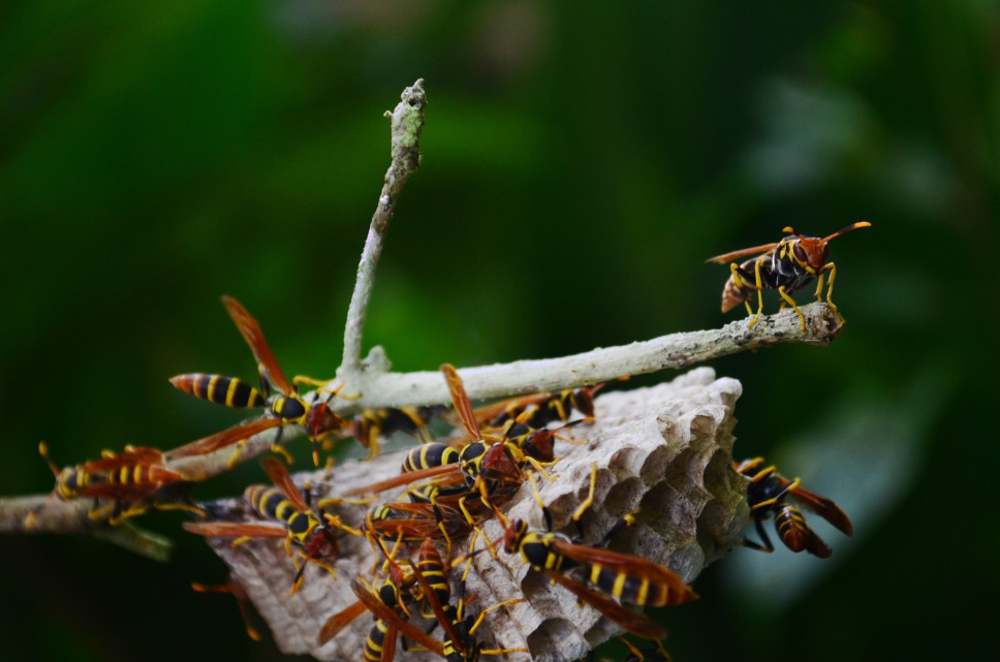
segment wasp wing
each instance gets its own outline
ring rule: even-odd
[[[847,535],[853,535],[853,526],[848,517],[833,501],[816,493],[801,487],[797,487],[790,492],[801,504],[825,519],[836,528]],[[785,485],[789,484],[788,479],[781,478]]]
[[[239,538],[243,537],[256,538],[281,538],[286,537],[287,533],[284,526],[276,523],[214,522],[186,522],[181,525],[188,532],[206,537],[221,538]]]
[[[351,588],[360,601],[364,603],[368,610],[407,637],[423,646],[436,655],[443,657],[443,647],[441,642],[436,641],[419,629],[409,623],[393,610],[386,605],[356,578],[351,581]]]
[[[244,339],[249,346],[259,365],[263,367],[266,372],[268,380],[279,390],[287,396],[295,392],[285,376],[271,350],[257,321],[236,299],[228,296],[223,296],[222,301]]]
[[[244,424],[236,426],[166,452],[167,457],[176,458],[203,455],[216,451],[270,429],[280,426],[282,422],[275,418],[259,418]]]
[[[561,585],[573,593],[582,601],[590,605],[604,616],[627,632],[639,637],[652,640],[661,640],[667,636],[667,630],[661,626],[651,621],[646,617],[629,610],[605,595],[592,589],[580,582],[553,570],[546,570],[545,573],[552,581]]]
[[[555,538],[551,544],[554,551],[570,558],[592,565],[599,564],[603,567],[624,572],[630,577],[640,580],[645,580],[666,586],[668,590],[668,604],[680,604],[694,600],[698,597],[679,575],[661,565],[640,557],[616,552],[610,550],[571,543]]]
[[[455,464],[448,464],[410,472],[403,473],[398,476],[345,492],[341,496],[349,497],[384,491],[397,487],[410,484],[427,478],[444,477],[451,473],[457,478],[461,476],[461,471],[459,466]]]
[[[454,367],[450,364],[443,364],[440,368],[446,379],[455,409],[460,418],[468,436],[474,440],[482,439],[480,429],[462,380]]]
[[[346,608],[330,617],[323,625],[317,637],[317,644],[322,645],[334,638],[342,629],[350,624],[367,610],[365,604],[359,600]]]
[[[268,457],[261,461],[261,465],[270,480],[282,493],[295,508],[301,512],[306,513],[312,510],[306,502],[301,491],[295,484],[286,466],[279,459],[272,457]]]
[[[742,258],[767,253],[773,250],[777,247],[779,242],[772,242],[774,243],[765,244],[750,248],[735,251],[710,258],[706,260],[706,263],[717,263],[726,264]]]
[[[465,658],[464,637],[457,630],[454,623],[449,619],[440,603],[434,590],[415,564],[412,569],[418,583],[420,584],[425,602],[429,605],[437,621],[442,627],[453,644]]]

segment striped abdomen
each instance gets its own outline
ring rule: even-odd
[[[788,504],[781,504],[780,508],[775,513],[775,526],[782,540],[788,548],[795,552],[800,552],[807,548],[811,532],[806,523],[802,512],[797,508]]]
[[[440,442],[434,442],[412,448],[407,454],[403,462],[401,471],[404,473],[451,464],[458,462],[460,455],[458,450]]]
[[[170,379],[171,383],[179,389],[196,397],[229,407],[238,408],[249,408],[260,407],[266,405],[266,399],[258,390],[242,380],[232,377],[199,373],[190,373],[176,376]]]
[[[682,594],[671,595],[667,586],[629,576],[624,571],[617,571],[602,567],[599,563],[585,566],[586,577],[589,582],[615,597],[623,603],[644,606],[658,607],[679,602],[683,598]]]
[[[319,526],[319,522],[309,513],[305,513],[296,509],[284,496],[278,488],[259,485],[252,485],[245,491],[245,497],[255,511],[263,517],[283,522],[286,526],[290,535],[297,541],[304,544],[314,529]]]
[[[432,540],[428,537],[419,549],[417,567],[432,589],[438,601],[442,606],[449,605],[451,596],[450,588],[442,559]]]
[[[367,662],[381,662],[382,650],[385,643],[385,638],[387,631],[387,624],[382,619],[377,619],[370,631],[366,640],[363,653],[363,659]]]

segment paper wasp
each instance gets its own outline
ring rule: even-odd
[[[592,386],[584,386],[552,392],[543,392],[512,398],[475,409],[475,417],[480,425],[496,428],[501,428],[512,421],[536,429],[540,429],[555,421],[569,422],[573,409],[583,415],[587,421],[594,418],[594,397],[607,384],[603,382]]]
[[[360,537],[361,532],[343,523],[336,517],[323,513],[309,503],[311,497],[307,490],[306,498],[295,484],[283,463],[272,456],[260,462],[275,487],[252,485],[245,490],[244,497],[256,514],[268,521],[258,522],[227,522],[221,521],[184,523],[185,530],[205,537],[235,538],[234,545],[258,538],[285,538],[285,548],[297,570],[292,588],[293,595],[301,585],[306,567],[311,561],[336,576],[334,569],[322,559],[333,558],[340,550],[334,534],[335,528]],[[293,544],[300,547],[303,561],[300,565],[292,548]]]
[[[253,640],[259,642],[263,640],[259,631],[253,626],[250,614],[249,603],[249,597],[242,585],[230,574],[225,584],[217,585],[208,585],[192,582],[191,586],[194,591],[200,593],[219,593],[232,595],[235,599],[246,629],[247,635]]]
[[[525,601],[522,597],[504,601],[483,610],[477,617],[470,615],[463,617],[465,601],[461,599],[457,608],[451,605],[451,591],[444,564],[432,541],[428,539],[420,547],[417,564],[413,571],[416,579],[422,588],[421,597],[430,609],[431,613],[447,634],[439,654],[449,662],[475,662],[482,655],[497,655],[515,652],[530,652],[523,648],[499,649],[486,649],[474,639],[474,634],[488,613],[505,606]]]
[[[427,426],[429,422],[444,411],[445,407],[431,406],[387,408],[363,410],[352,419],[349,428],[351,433],[365,448],[369,449],[368,460],[379,454],[379,438],[388,436],[396,432],[401,432],[415,436],[421,444],[429,444],[432,440]]]
[[[741,303],[745,303],[748,314],[753,314],[749,300],[756,291],[758,302],[757,310],[747,328],[752,328],[761,316],[763,304],[762,290],[767,289],[776,289],[782,299],[781,308],[790,305],[799,316],[803,330],[805,330],[805,317],[790,294],[808,285],[814,278],[818,278],[815,296],[820,300],[826,273],[830,272],[826,299],[831,308],[837,310],[831,299],[836,272],[835,264],[827,261],[829,253],[828,242],[846,232],[871,226],[870,222],[857,222],[823,238],[801,236],[791,227],[785,227],[783,232],[790,234],[779,241],[729,253],[710,258],[707,262],[724,264],[729,263],[731,274],[724,287],[722,297],[722,313],[727,312]],[[736,260],[754,256],[740,264]]]
[[[645,617],[635,613],[590,586],[596,587],[626,604],[654,607],[682,604],[694,600],[697,596],[676,573],[656,563],[636,556],[615,552],[602,548],[621,527],[633,523],[631,514],[614,527],[597,546],[588,546],[559,533],[531,530],[523,520],[502,521],[505,530],[504,549],[506,553],[516,553],[535,570],[543,573],[555,583],[562,585],[624,630],[641,638],[659,640],[666,636],[665,630]],[[590,494],[574,513],[571,520],[578,523],[584,512],[593,503],[596,478],[596,465],[592,465]],[[576,569],[584,582],[563,573]],[[552,519],[546,515],[547,524]]]
[[[774,465],[764,467],[765,461],[761,456],[735,464],[736,470],[749,479],[747,497],[756,530],[762,542],[758,543],[745,538],[742,544],[753,549],[772,552],[774,548],[762,524],[769,516],[774,515],[776,530],[783,543],[794,552],[806,551],[821,558],[828,558],[833,550],[808,526],[802,513],[798,508],[786,502],[787,496],[792,496],[800,503],[825,519],[836,528],[847,535],[853,535],[853,526],[845,513],[829,499],[801,487],[801,481],[797,478],[791,481],[778,474]]]
[[[201,513],[199,509],[185,502],[187,498],[183,491],[186,486],[184,475],[168,467],[164,453],[156,448],[127,446],[122,453],[104,450],[101,458],[70,467],[58,468],[49,456],[47,445],[42,441],[39,445],[40,454],[56,477],[56,485],[52,493],[62,500],[94,498],[94,506],[88,513],[88,518],[95,521],[107,518],[110,525],[116,525],[128,518],[145,513],[151,507],[162,509],[186,509]],[[29,523],[34,514],[29,514]],[[101,499],[109,502],[100,504]]]
[[[304,426],[311,443],[314,464],[319,467],[319,452],[318,439],[326,434],[343,428],[346,422],[329,408],[327,402],[309,403],[299,395],[297,387],[289,383],[270,348],[258,323],[238,301],[228,296],[223,296],[222,301],[234,322],[258,363],[260,391],[237,378],[214,374],[191,373],[176,376],[168,380],[177,388],[196,397],[229,407],[240,408],[265,407],[268,424],[264,429],[292,424]],[[280,441],[280,436],[275,441],[275,449]],[[332,391],[329,397],[336,395],[337,391]]]

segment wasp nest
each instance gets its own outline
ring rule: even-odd
[[[663,563],[691,583],[705,566],[728,552],[747,520],[744,481],[732,468],[733,410],[742,386],[731,378],[716,379],[712,368],[700,368],[655,387],[604,393],[596,401],[596,422],[566,430],[583,444],[558,441],[556,449],[561,458],[551,471],[559,476],[555,481],[537,480],[541,497],[552,511],[555,529],[566,529],[572,512],[590,490],[592,464],[597,463],[595,503],[582,520],[586,543],[598,541],[622,516],[638,509],[637,524],[624,530],[612,541],[611,548]],[[257,540],[234,548],[226,541],[210,540],[269,626],[280,649],[286,653],[309,654],[318,659],[357,662],[373,620],[362,616],[327,644],[317,647],[316,636],[327,618],[356,600],[348,584],[358,574],[368,575],[373,563],[371,548],[362,539],[344,535],[335,563],[336,579],[317,566],[307,568],[305,586],[290,598],[294,570],[280,540]],[[475,637],[496,648],[529,648],[532,659],[558,662],[578,659],[619,631],[590,607],[579,607],[575,596],[528,568],[519,557],[502,552],[502,529],[498,521],[489,521],[482,529],[497,545],[497,561],[488,552],[475,555],[465,594],[477,596],[469,609],[476,612],[505,599],[524,597],[526,601],[491,612]],[[331,479],[323,481],[321,472],[295,475],[300,485],[310,481],[315,494],[330,496],[399,474],[403,454],[393,452],[366,463],[349,462],[337,467]],[[524,518],[532,527],[543,528],[543,518],[527,484],[502,507],[509,519]],[[339,505],[339,513],[346,522],[361,523],[366,507]],[[237,517],[247,512],[239,500],[217,503]],[[524,658],[526,654],[512,653],[510,658]],[[461,567],[451,573],[457,581]]]

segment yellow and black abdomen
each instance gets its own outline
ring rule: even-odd
[[[594,564],[586,567],[587,580],[624,603],[642,606],[658,607],[666,605],[671,603],[668,586],[630,576],[625,571],[617,571],[604,567],[599,564]]]
[[[453,464],[459,461],[460,455],[459,451],[452,447],[440,442],[433,442],[412,448],[407,454],[403,462],[401,471],[404,473]]]
[[[218,404],[234,408],[251,408],[260,407],[266,405],[266,399],[260,391],[246,382],[234,377],[214,374],[191,373],[179,375],[170,379],[171,383],[180,390],[199,398]]]
[[[293,504],[286,499],[278,488],[254,485],[247,488],[245,497],[255,512],[265,518],[276,520],[284,523],[291,537],[303,544],[318,523],[310,513],[305,513],[295,508]]]

